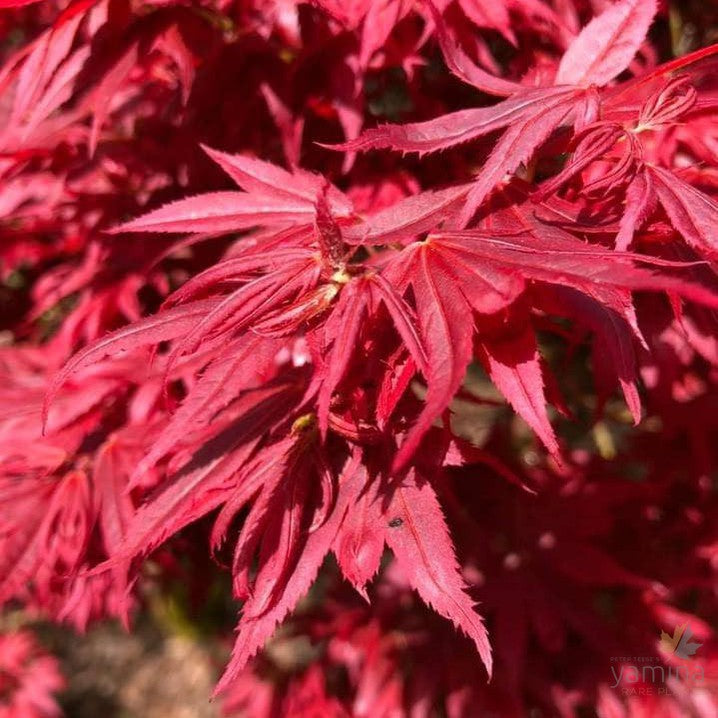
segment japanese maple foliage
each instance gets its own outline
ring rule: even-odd
[[[652,0],[382,0],[378,2],[66,0],[0,3],[0,176],[0,302],[3,322],[0,361],[0,603],[83,629],[92,621],[117,616],[129,629],[151,593],[169,591],[178,572],[200,597],[228,571],[239,617],[230,657],[217,687],[227,715],[445,716],[713,716],[718,709],[716,614],[718,551],[716,420],[718,401],[718,45],[682,46],[683,3]],[[640,656],[669,675],[667,684],[627,679],[618,656]],[[695,658],[667,654],[659,639],[687,626],[700,645]],[[700,666],[702,682],[675,669]]]
[[[64,682],[55,658],[44,653],[31,633],[23,630],[0,634],[0,715],[4,718],[55,718],[62,713],[53,695],[63,688]]]

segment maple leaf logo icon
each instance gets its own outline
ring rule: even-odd
[[[703,644],[690,640],[693,634],[690,628],[687,624],[676,626],[672,636],[664,631],[661,632],[661,647],[665,652],[674,654],[678,657],[684,659],[692,657],[701,646]]]

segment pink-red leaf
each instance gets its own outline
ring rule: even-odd
[[[463,51],[456,40],[450,34],[441,16],[432,2],[428,2],[436,26],[438,38],[445,61],[450,71],[461,80],[489,94],[505,97],[525,89],[522,85],[490,74],[474,63]],[[464,6],[471,7],[474,3],[468,2]],[[501,4],[497,3],[498,7],[502,8]]]
[[[510,336],[492,337],[481,337],[481,357],[493,382],[520,416],[525,420],[552,454],[559,455],[559,445],[547,414],[543,375],[538,350],[533,332],[529,327]]]
[[[413,287],[422,340],[427,349],[428,363],[425,376],[428,387],[423,410],[401,446],[393,464],[393,471],[399,471],[404,467],[416,449],[421,439],[441,413],[449,404],[462,381],[472,353],[472,320],[470,307],[450,271],[435,254],[430,241],[404,250],[409,254],[407,258],[401,258],[406,274],[404,281]]]
[[[384,531],[385,539],[407,579],[423,600],[438,613],[448,619],[473,640],[489,675],[492,671],[492,657],[486,631],[481,619],[474,609],[474,603],[466,593],[466,585],[460,573],[449,531],[436,496],[430,484],[411,471],[402,484],[395,489],[389,507],[383,512],[386,519]]]
[[[286,393],[281,386],[261,389],[246,395],[240,400],[246,408],[239,418],[216,437],[200,448],[185,465],[174,474],[135,514],[122,543],[113,557],[113,563],[149,553],[170,536],[186,525],[211,511],[228,498],[227,493],[232,488],[234,479],[253,451],[259,438],[280,410],[286,407]]]
[[[363,150],[378,148],[390,148],[407,152],[433,152],[472,140],[508,126],[525,117],[526,113],[541,111],[547,102],[553,103],[556,98],[567,98],[577,91],[572,88],[560,87],[527,90],[493,106],[458,111],[424,122],[395,125],[385,125],[368,130],[355,140],[334,147],[334,149]]]
[[[628,66],[643,42],[655,15],[657,7],[655,0],[619,0],[590,22],[572,43],[562,58],[556,77],[556,84],[567,84],[587,87],[592,84],[601,86],[607,84]]]
[[[616,249],[620,251],[626,251],[632,243],[635,232],[641,229],[655,208],[656,204],[656,195],[650,173],[643,171],[637,173],[629,185],[626,192],[625,209],[621,218],[619,232],[616,238]]]
[[[423,192],[402,200],[368,217],[361,223],[346,229],[342,235],[348,243],[372,244],[386,244],[413,238],[422,233],[436,228],[456,211],[471,185],[461,185],[447,189]]]
[[[108,355],[131,350],[173,339],[185,333],[203,318],[216,304],[216,300],[201,300],[163,312],[122,328],[105,336],[101,339],[74,355],[54,377],[48,389],[43,406],[43,425],[46,421],[49,406],[62,385],[78,370],[100,360]]]
[[[219,693],[227,688],[250,659],[274,633],[277,625],[296,605],[299,600],[310,588],[322,563],[330,550],[346,512],[353,504],[363,485],[365,474],[359,468],[358,457],[349,459],[342,473],[337,499],[328,519],[318,530],[296,536],[297,545],[295,554],[279,584],[272,582],[272,589],[277,598],[267,610],[261,594],[250,598],[244,605],[243,614],[238,627],[238,633],[230,661],[215,691]],[[260,581],[261,568],[256,581]]]
[[[249,194],[249,193],[225,191],[208,193],[175,201],[110,230],[112,234],[127,232],[189,233],[212,232],[222,233],[249,229],[257,226],[269,224],[279,226],[312,221],[314,212],[312,204],[299,198]]]
[[[718,223],[718,202],[698,190],[669,171],[655,166],[650,166],[649,170],[657,196],[674,226],[682,235],[688,244],[702,254],[714,257],[718,254],[718,243],[715,234]]]

